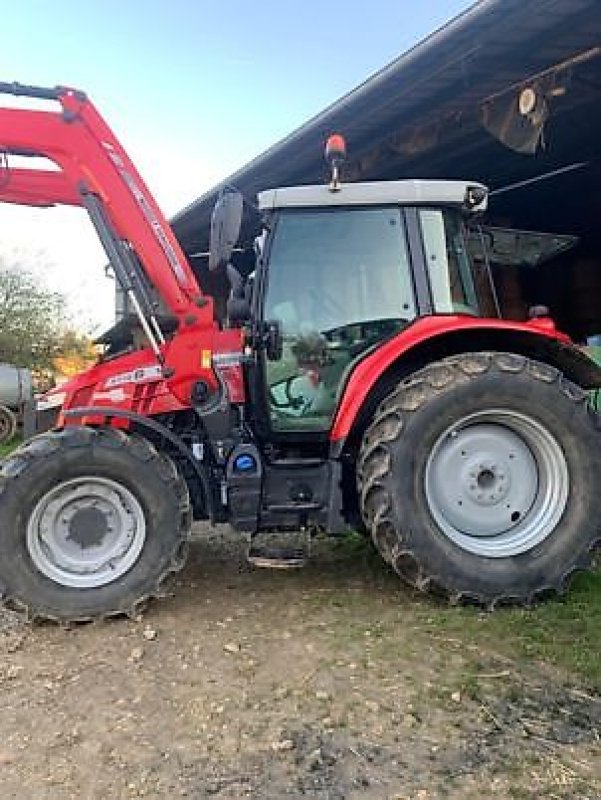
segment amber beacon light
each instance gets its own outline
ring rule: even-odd
[[[346,142],[344,138],[341,134],[335,133],[329,136],[326,142],[325,149],[325,155],[326,161],[330,164],[332,172],[329,187],[331,191],[336,191],[340,190],[340,167],[346,158]]]

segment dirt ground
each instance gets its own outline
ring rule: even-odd
[[[507,654],[507,647],[484,646],[475,636],[451,636],[437,620],[437,604],[405,590],[385,568],[347,544],[321,541],[304,571],[286,573],[248,568],[240,539],[224,532],[195,539],[188,566],[174,585],[175,596],[153,604],[143,618],[79,626],[66,630],[50,625],[28,627],[5,611],[0,621],[0,798],[26,800],[134,798],[315,798],[331,800],[534,798],[601,799],[601,698],[581,686],[575,677]]]

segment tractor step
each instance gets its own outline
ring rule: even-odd
[[[248,562],[254,566],[259,568],[282,569],[295,569],[303,567],[306,562],[306,555],[304,551],[292,549],[256,548],[250,549],[247,555]]]
[[[275,569],[296,569],[304,567],[310,555],[310,538],[308,533],[301,532],[287,533],[277,532],[279,533],[263,533],[255,534],[250,540],[247,555],[247,561],[255,567]]]

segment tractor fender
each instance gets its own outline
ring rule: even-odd
[[[523,323],[492,319],[449,315],[420,318],[376,349],[367,352],[362,359],[354,364],[341,391],[330,437],[333,458],[339,456],[352,442],[358,443],[377,406],[399,381],[431,362],[460,353],[487,350],[517,353],[547,363],[563,372],[568,379],[585,389],[589,389],[601,386],[601,368],[572,343],[569,337],[556,329],[552,319],[538,319]]]
[[[206,467],[194,455],[183,440],[159,421],[127,410],[105,406],[92,406],[69,409],[63,412],[65,420],[90,418],[103,419],[107,422],[115,420],[124,420],[142,428],[141,434],[148,431],[158,435],[169,442],[179,453],[183,460],[189,464],[202,486],[205,501],[211,522],[215,522],[216,512],[210,480]]]

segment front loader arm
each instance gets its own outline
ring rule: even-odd
[[[0,108],[0,145],[6,153],[34,155],[48,158],[60,167],[59,173],[42,170],[9,170],[5,173],[0,200],[41,206],[53,203],[86,204],[76,198],[91,194],[101,202],[116,235],[133,247],[150,281],[173,314],[181,320],[208,325],[212,323],[212,304],[208,298],[202,298],[199,286],[182,250],[169,225],[125,151],[93,105],[82,92],[67,88],[47,89],[0,83],[0,92],[58,101],[60,107],[56,112],[14,108]]]
[[[0,172],[0,202],[39,207],[48,207],[56,205],[62,205],[81,206],[81,196],[71,185],[62,172],[49,170],[35,169],[10,168]]]

